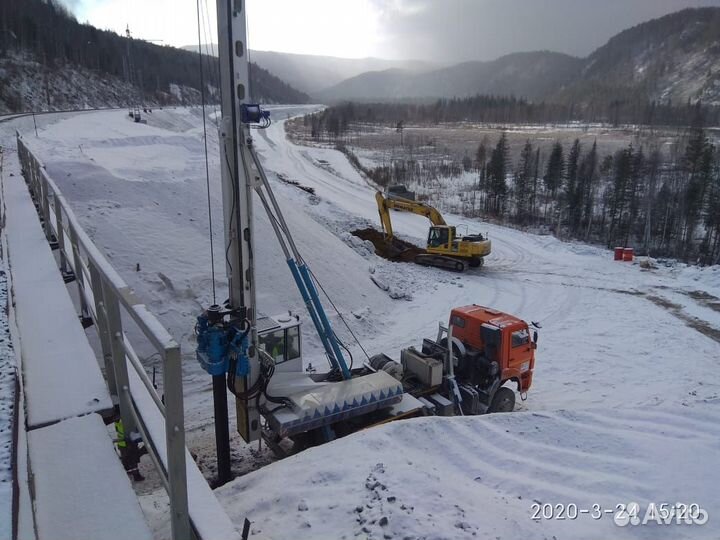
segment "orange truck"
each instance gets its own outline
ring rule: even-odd
[[[532,384],[538,336],[536,331],[532,331],[526,322],[512,315],[477,304],[452,309],[448,326],[441,325],[436,340],[424,339],[421,352],[412,347],[402,352],[402,363],[407,375],[408,391],[416,397],[432,400],[432,392],[439,393],[454,403],[454,411],[446,410],[445,414],[477,414],[513,411],[515,404],[515,392],[512,387],[524,398]],[[442,367],[442,377],[427,376],[433,365],[438,370]]]

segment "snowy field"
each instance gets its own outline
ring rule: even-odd
[[[247,515],[255,528],[274,539],[313,538],[717,538],[720,437],[720,267],[700,269],[679,265],[643,270],[640,265],[614,262],[610,251],[451,216],[449,222],[491,235],[493,252],[482,269],[460,275],[377,258],[365,243],[348,234],[356,228],[379,225],[373,190],[338,151],[295,146],[286,140],[282,118],[308,111],[307,107],[273,109],[275,124],[254,138],[302,254],[371,355],[382,351],[398,359],[400,349],[433,335],[452,307],[475,303],[494,307],[542,324],[533,389],[512,415],[400,422],[359,434],[260,469],[273,460],[269,452],[233,441],[234,472],[257,470],[218,490],[220,498],[239,525]],[[188,442],[208,477],[213,476],[211,380],[194,361],[193,323],[197,313],[212,302],[201,117],[196,109],[154,111],[146,125],[133,123],[122,111],[98,112],[44,121],[37,138],[26,123],[23,131],[30,147],[39,154],[99,248],[184,347]],[[532,503],[576,503],[581,510],[596,503],[605,508],[632,501],[697,503],[709,512],[708,524],[616,527],[609,516],[598,520],[583,514],[575,520],[532,519]],[[289,309],[302,314],[302,305],[268,222],[257,205],[255,234],[259,306],[270,315]],[[224,259],[216,132],[210,124],[211,188],[220,301],[225,298]],[[422,246],[429,222],[418,216],[393,213],[394,226],[401,237]],[[305,362],[322,363],[321,346],[307,322],[304,327]],[[315,189],[315,196],[280,181],[280,177]],[[334,324],[345,343],[353,344],[335,316]],[[363,358],[360,348],[351,346],[356,362]],[[2,127],[5,143],[12,134]]]

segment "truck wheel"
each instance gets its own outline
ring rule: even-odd
[[[506,387],[501,387],[496,392],[493,398],[488,412],[492,413],[497,412],[512,412],[515,404],[515,395],[514,391]]]

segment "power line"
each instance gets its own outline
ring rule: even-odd
[[[217,304],[216,295],[216,283],[215,272],[213,228],[211,197],[207,135],[206,116],[205,90],[202,60],[201,19],[200,0],[196,0],[197,9],[198,47],[200,73],[201,99],[203,126],[203,133],[205,158],[206,180],[208,211],[210,245],[212,286],[213,304]]]

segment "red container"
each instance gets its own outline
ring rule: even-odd
[[[634,249],[632,248],[624,248],[623,253],[623,261],[630,262],[632,262],[634,257]]]
[[[614,260],[617,261],[621,261],[623,260],[624,252],[624,248],[622,247],[615,247],[614,252]]]

